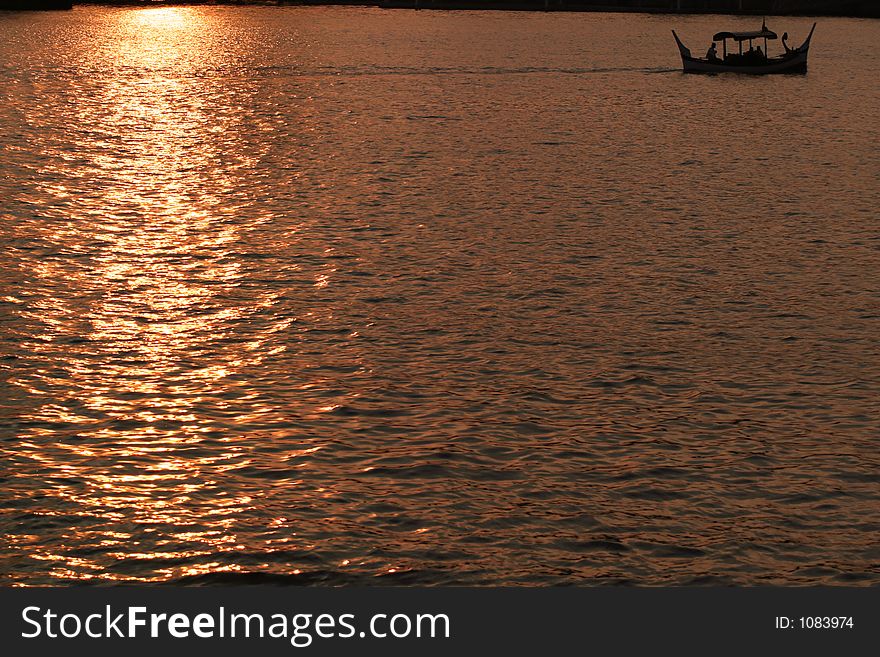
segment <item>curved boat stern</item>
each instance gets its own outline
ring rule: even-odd
[[[798,50],[800,52],[807,53],[809,49],[811,41],[817,25],[817,23],[814,23],[806,39],[803,43]]]

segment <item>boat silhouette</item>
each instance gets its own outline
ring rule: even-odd
[[[731,72],[749,74],[803,74],[807,72],[807,61],[811,40],[816,27],[815,23],[803,44],[797,48],[790,48],[787,43],[787,33],[783,34],[782,41],[785,50],[782,54],[771,57],[767,54],[768,42],[779,38],[776,33],[768,29],[765,22],[759,31],[733,32],[720,32],[714,35],[712,49],[706,58],[694,57],[673,29],[672,33],[679,48],[685,73],[718,73]],[[719,42],[723,44],[723,57],[711,56],[714,52],[714,44]],[[727,45],[729,39],[738,45],[738,52],[729,52]],[[764,39],[764,49],[753,47],[753,41]],[[747,41],[750,48],[744,52],[743,45]]]

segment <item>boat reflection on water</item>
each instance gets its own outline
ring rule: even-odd
[[[672,33],[678,46],[682,59],[684,73],[713,73],[732,72],[750,74],[803,74],[807,72],[807,61],[811,40],[816,27],[815,23],[803,44],[797,48],[790,48],[787,44],[787,33],[783,34],[782,42],[786,52],[774,57],[768,57],[768,45],[769,41],[778,39],[778,35],[767,28],[765,22],[759,31],[731,32],[720,32],[714,35],[712,45],[705,58],[694,57],[673,29]],[[728,38],[738,44],[738,53],[729,53],[727,46]],[[723,56],[719,58],[716,53],[715,42],[723,43]],[[764,39],[764,49],[753,47],[753,41]],[[747,41],[750,48],[744,52],[742,44]]]

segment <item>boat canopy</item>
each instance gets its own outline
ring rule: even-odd
[[[764,39],[773,40],[778,38],[776,33],[764,27],[763,30],[746,32],[720,32],[714,35],[713,40],[716,41],[721,41],[727,39],[732,39],[738,42],[755,39]]]

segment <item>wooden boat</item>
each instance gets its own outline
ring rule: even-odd
[[[723,57],[710,57],[708,52],[706,58],[694,57],[673,29],[673,35],[679,48],[682,59],[684,73],[718,73],[731,72],[747,74],[802,74],[807,72],[807,60],[811,40],[816,27],[815,23],[803,44],[797,48],[790,48],[787,43],[788,33],[783,34],[782,41],[785,51],[777,56],[767,56],[768,41],[779,39],[777,34],[769,30],[764,22],[760,31],[744,32],[719,32],[713,36],[713,45],[720,41],[723,45]],[[738,44],[738,52],[734,53],[728,52],[727,43],[729,39]],[[753,41],[764,39],[764,48],[753,49]],[[749,49],[744,52],[743,43],[748,41]]]

